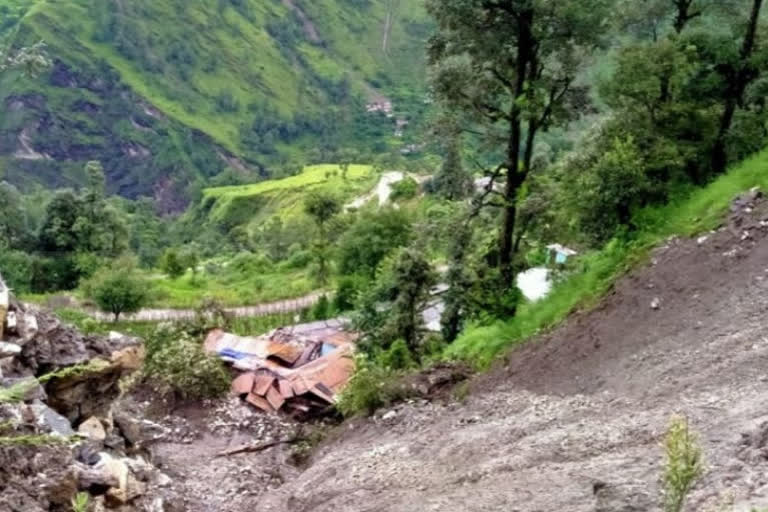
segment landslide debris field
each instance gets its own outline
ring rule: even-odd
[[[288,512],[439,511],[602,511],[657,510],[661,455],[660,441],[672,413],[685,414],[701,436],[709,471],[695,490],[686,510],[707,511],[731,500],[735,511],[768,505],[768,267],[768,206],[748,198],[736,201],[726,227],[695,240],[672,239],[653,252],[650,263],[619,280],[614,289],[595,311],[575,315],[563,326],[511,354],[503,364],[473,383],[472,392],[463,403],[427,403],[403,405],[346,429],[344,436],[322,447],[305,472],[254,502],[260,511]]]
[[[469,394],[457,392],[433,401],[417,399],[329,429],[330,433],[313,452],[296,440],[311,437],[316,426],[299,425],[283,416],[263,414],[233,398],[172,407],[145,390],[115,399],[112,373],[46,388],[48,405],[65,404],[62,429],[83,428],[85,417],[98,416],[106,431],[73,454],[62,447],[0,449],[0,511],[70,510],[67,494],[76,486],[106,492],[94,500],[98,510],[177,512],[306,512],[515,511],[622,512],[658,510],[662,452],[660,443],[672,414],[684,414],[701,437],[708,470],[689,500],[686,511],[749,511],[768,505],[768,261],[768,202],[751,194],[737,200],[724,227],[696,239],[671,239],[651,253],[648,263],[620,279],[596,309],[573,315],[564,325],[529,342],[500,361],[493,370],[470,381]],[[62,340],[79,350],[78,363],[108,340],[82,338],[38,313],[39,326],[14,364],[33,367],[44,363],[55,370],[68,353],[46,351],[46,340]],[[88,411],[75,404],[71,388],[104,398]],[[96,351],[112,362],[130,340],[115,338],[109,348]],[[22,404],[0,408],[8,416],[28,414]],[[52,417],[50,411],[38,401],[40,414]],[[260,449],[232,454],[245,445]],[[30,316],[16,305],[18,318]]]

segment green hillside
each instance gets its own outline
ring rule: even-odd
[[[305,161],[310,149],[317,160],[341,148],[353,148],[365,153],[383,153],[417,141],[415,128],[396,138],[395,121],[402,118],[417,126],[425,104],[423,44],[431,30],[419,0],[0,0],[0,36],[16,46],[44,40],[55,63],[45,76],[29,79],[11,73],[0,80],[0,97],[6,113],[0,121],[0,177],[25,186],[31,182],[60,186],[80,183],[82,162],[91,159],[103,160],[112,189],[126,196],[153,195],[168,209],[174,209],[226,168],[249,178],[277,173],[286,164]],[[368,103],[393,104],[392,114],[366,112]]]
[[[204,191],[204,198],[200,207],[206,221],[228,229],[241,225],[249,225],[254,229],[264,226],[274,217],[279,217],[283,221],[293,221],[302,214],[302,208],[308,191],[321,190],[331,191],[341,199],[347,201],[366,193],[372,188],[377,178],[371,166],[359,165],[350,165],[346,172],[338,165],[315,165],[306,167],[301,174],[283,179],[267,181],[252,185],[210,188]]]

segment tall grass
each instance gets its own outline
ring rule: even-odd
[[[716,228],[722,221],[730,203],[735,196],[757,186],[768,192],[768,149],[744,161],[708,185],[678,196],[667,205],[645,208],[635,216],[636,231],[630,236],[610,241],[601,249],[579,256],[573,273],[564,281],[556,286],[552,293],[541,301],[522,305],[514,318],[489,325],[470,325],[455,342],[445,350],[446,358],[464,360],[480,368],[486,367],[500,354],[564,320],[574,310],[588,308],[596,304],[617,278],[646,258],[651,248],[670,236],[689,236]]]

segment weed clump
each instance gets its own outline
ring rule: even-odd
[[[663,474],[663,481],[664,493],[663,500],[665,512],[681,512],[688,495],[697,481],[704,474],[704,467],[702,451],[697,435],[689,430],[687,419],[680,417],[673,417],[664,439],[665,463]]]

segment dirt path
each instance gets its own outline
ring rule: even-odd
[[[249,306],[225,308],[226,312],[236,317],[255,317],[286,313],[297,313],[314,305],[325,292],[318,291],[302,297]],[[168,321],[194,318],[197,313],[195,309],[160,309],[144,309],[134,314],[121,316],[121,319],[132,321]],[[88,314],[100,321],[111,321],[114,317],[110,314],[89,310]]]
[[[671,240],[654,253],[652,263],[623,277],[597,310],[572,317],[566,325],[511,354],[503,365],[476,381],[466,403],[406,404],[380,413],[377,418],[347,426],[344,437],[322,448],[304,474],[258,499],[260,512],[340,512],[511,511],[526,512],[558,510],[577,512],[658,510],[661,439],[671,415],[681,412],[701,435],[708,470],[703,481],[696,487],[686,511],[750,511],[749,506],[768,507],[768,295],[768,221],[768,209],[764,203],[750,214],[739,212],[728,226],[704,240]],[[719,508],[731,498],[734,507]]]

